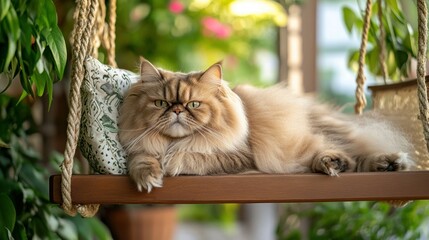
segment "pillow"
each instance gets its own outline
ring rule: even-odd
[[[118,109],[123,100],[125,91],[135,82],[139,79],[138,75],[129,71],[110,67],[101,63],[97,60],[93,58],[87,58],[85,62],[85,76],[81,87],[82,109],[82,114],[80,126],[79,147],[82,154],[88,161],[93,170],[97,173],[106,174],[127,174],[126,154],[119,142],[118,133]]]

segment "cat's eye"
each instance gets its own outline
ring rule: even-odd
[[[194,101],[187,103],[186,107],[187,106],[189,109],[194,109],[199,107],[200,106],[200,102],[196,101]]]
[[[164,108],[168,107],[168,103],[166,101],[162,100],[155,100],[154,105],[155,103],[155,106],[160,108]]]

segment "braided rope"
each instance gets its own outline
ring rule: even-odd
[[[93,43],[90,47],[89,51],[94,58],[98,58],[98,50],[101,44],[106,50],[106,54],[107,64],[113,67],[117,67],[115,59],[115,42],[116,34],[115,36],[116,14],[116,0],[109,0],[109,14],[108,23],[106,23],[106,5],[104,0],[96,0],[99,4],[98,11],[96,17],[95,24],[93,30]]]
[[[108,42],[107,40],[109,46],[107,49],[107,62],[110,66],[115,67],[117,66],[115,59],[115,42],[116,34],[115,36],[116,26],[116,0],[110,0],[109,3],[109,12],[108,33]]]
[[[75,26],[73,33],[72,69],[71,78],[71,86],[69,100],[70,105],[69,110],[67,130],[67,137],[66,148],[64,154],[64,160],[61,166],[62,174],[61,186],[63,203],[62,202],[62,207],[66,213],[73,216],[77,211],[83,216],[88,217],[95,214],[98,208],[96,205],[86,206],[75,206],[72,204],[71,193],[71,179],[73,166],[73,162],[77,144],[79,132],[79,128],[81,113],[81,103],[80,88],[84,75],[84,69],[83,64],[89,47],[89,40],[92,35],[92,28],[94,25],[96,11],[98,7],[98,1],[91,1],[90,5],[87,0],[77,1],[76,11],[80,12],[76,15]]]
[[[424,137],[425,138],[426,146],[429,152],[429,134],[428,111],[428,107],[427,90],[425,81],[426,69],[426,61],[427,39],[427,11],[426,0],[418,0],[417,6],[418,8],[418,43],[417,66],[417,90],[419,102],[420,119],[422,124]],[[399,200],[394,201],[389,201],[390,204],[396,207],[401,207],[406,205],[410,201]]]
[[[419,101],[420,119],[422,123],[424,137],[426,142],[427,148],[429,152],[429,134],[428,111],[428,106],[427,89],[425,81],[426,69],[426,62],[427,40],[427,29],[428,31],[427,22],[427,11],[426,0],[418,0],[417,4],[418,10],[418,43],[417,66],[417,73],[418,95]]]
[[[387,83],[388,75],[386,60],[386,47],[385,38],[386,36],[384,27],[383,22],[383,0],[379,0],[377,1],[378,5],[378,16],[380,33],[378,41],[380,48],[380,52],[379,59],[381,66],[381,70],[383,78],[385,84]]]
[[[98,9],[95,16],[95,21],[94,25],[92,29],[93,33],[92,34],[92,43],[89,47],[88,51],[93,58],[98,58],[98,50],[101,44],[105,41],[103,37],[102,38],[104,31],[104,21],[106,14],[106,8],[104,0],[94,0],[98,2]]]
[[[355,113],[361,115],[367,103],[365,96],[364,90],[364,86],[366,78],[364,72],[366,49],[368,38],[368,34],[370,23],[370,19],[372,7],[372,0],[367,0],[363,25],[361,44],[359,54],[359,65],[358,72],[356,80],[357,85],[355,95],[356,93],[356,99],[357,101],[355,105]]]

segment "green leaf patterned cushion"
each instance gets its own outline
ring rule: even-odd
[[[139,76],[129,71],[110,67],[101,63],[97,60],[93,58],[88,58],[85,62],[85,76],[81,87],[82,107],[81,127],[79,139],[79,147],[82,154],[88,161],[93,170],[98,173],[107,174],[127,174],[126,159],[126,155],[118,139],[118,126],[117,122],[118,116],[118,109],[123,100],[124,92],[128,89],[130,85],[138,80]]]

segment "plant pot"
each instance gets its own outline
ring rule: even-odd
[[[422,125],[419,114],[419,102],[417,94],[417,80],[411,80],[398,83],[389,84],[385,85],[371,86],[368,88],[372,91],[373,109],[383,115],[397,127],[401,129],[411,143],[413,147],[411,154],[412,159],[416,159],[416,170],[429,170],[429,155],[426,147],[426,143],[424,138]],[[426,80],[426,84],[429,84],[429,78],[427,75]]]
[[[173,239],[177,223],[177,215],[175,206],[149,206],[135,206],[131,207],[123,206],[108,208],[104,210],[103,218],[111,231],[113,238],[119,240],[169,240]]]

